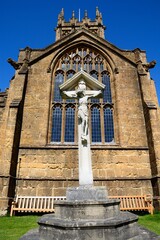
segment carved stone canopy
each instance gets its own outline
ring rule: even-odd
[[[83,70],[81,70],[75,74],[69,79],[65,82],[59,86],[61,94],[63,94],[63,91],[75,90],[78,85],[78,83],[82,80],[84,81],[88,90],[99,90],[103,91],[105,87],[105,85],[97,80],[93,77],[87,73]]]

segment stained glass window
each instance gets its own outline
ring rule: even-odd
[[[93,106],[91,109],[92,114],[91,115],[92,134],[92,142],[101,142],[101,133],[100,118],[100,109],[99,111],[98,106]]]
[[[54,94],[54,101],[57,102],[62,101],[61,94],[60,96],[59,86],[63,83],[64,79],[64,76],[63,71],[57,71],[55,75],[55,79]]]
[[[97,81],[98,79],[98,72],[94,70],[93,69],[90,73],[90,75],[96,79]],[[99,101],[99,99],[97,98],[91,98],[91,102],[94,103],[98,103]]]
[[[65,129],[65,142],[74,142],[74,121],[75,115],[73,106],[69,106],[68,108],[67,106],[66,113]]]
[[[52,132],[51,141],[54,142],[65,143],[69,143],[73,142],[77,143],[77,128],[75,125],[76,115],[78,111],[78,105],[75,99],[70,99],[62,100],[59,89],[59,85],[68,80],[76,73],[81,70],[81,68],[97,80],[101,82],[106,86],[104,92],[102,99],[91,98],[88,104],[89,114],[91,117],[89,124],[91,124],[90,128],[91,130],[91,139],[94,144],[99,143],[103,144],[112,142],[114,138],[113,110],[110,77],[109,69],[107,68],[108,64],[104,57],[96,51],[86,47],[80,47],[75,49],[71,50],[63,55],[58,61],[56,65],[57,69],[54,70],[55,72],[53,84],[53,103]]]
[[[103,98],[104,102],[108,102],[111,103],[112,101],[111,93],[110,82],[110,78],[106,71],[105,70],[102,74],[102,83],[106,86],[103,94]]]
[[[75,73],[75,71],[74,70],[70,70],[65,74],[67,75],[67,79],[71,78]]]
[[[96,79],[97,81],[98,79],[98,72],[94,70],[93,69],[90,73],[90,75]]]
[[[62,117],[62,111],[60,106],[55,106],[55,108],[53,110],[52,126],[52,134],[51,141],[56,142],[60,142],[61,140],[61,133]]]
[[[114,139],[114,134],[113,119],[113,113],[111,108],[109,107],[104,107],[104,119],[105,135],[105,142],[112,142]]]

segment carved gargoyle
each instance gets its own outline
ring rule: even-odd
[[[12,67],[16,70],[20,69],[21,65],[21,64],[16,62],[13,60],[11,59],[13,58],[10,58],[7,60],[9,64],[11,64]]]
[[[143,66],[147,72],[149,69],[150,69],[155,67],[156,63],[156,61],[154,60],[148,63],[144,64],[143,65]]]
[[[139,74],[146,75],[150,68],[154,68],[156,64],[156,61],[154,60],[148,63],[142,63],[141,59],[140,61],[137,62],[137,66],[138,72]]]

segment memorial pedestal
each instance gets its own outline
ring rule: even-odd
[[[55,203],[55,214],[47,214],[41,217],[42,218],[38,221],[39,227],[39,232],[31,232],[23,236],[21,240],[88,240],[143,240],[158,239],[153,233],[152,239],[150,233],[140,229],[137,223],[138,217],[132,213],[126,212],[121,212],[119,209],[120,200],[107,199],[105,194],[107,189],[103,188],[89,187],[90,188],[82,187],[76,188],[67,188],[67,200]]]

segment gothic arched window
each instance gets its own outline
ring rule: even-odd
[[[93,99],[92,97],[88,104],[89,113],[90,119],[89,123],[91,131],[91,143],[100,143],[104,144],[113,142],[114,140],[113,108],[111,90],[110,79],[110,75],[108,71],[107,64],[105,58],[94,50],[84,47],[80,47],[69,51],[62,56],[57,63],[54,75],[53,88],[52,120],[52,129],[51,142],[56,143],[77,143],[78,139],[77,138],[77,109],[78,107],[77,100],[73,99],[62,99],[60,94],[59,87],[63,82],[67,81],[76,73],[82,69],[92,76],[98,81],[102,82],[105,86],[104,94],[102,99]]]

